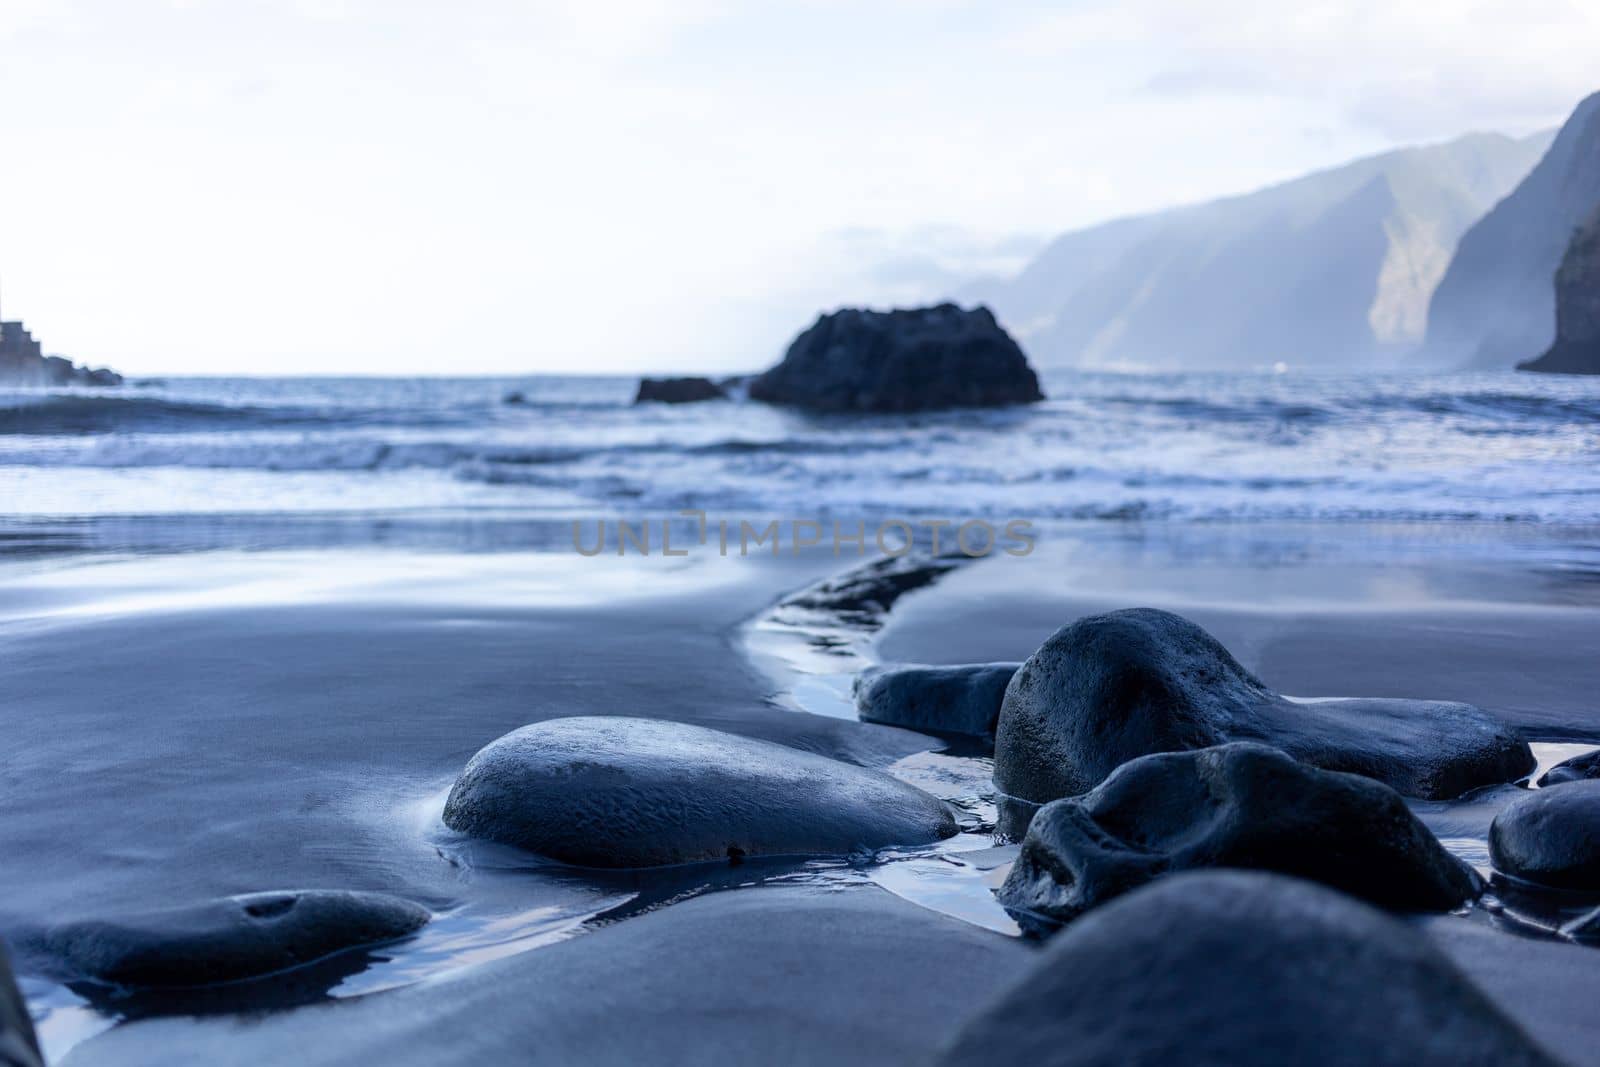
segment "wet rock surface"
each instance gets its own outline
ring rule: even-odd
[[[1463,1064],[1553,1067],[1556,1062],[1422,935],[1399,921],[1333,890],[1278,875],[1231,871],[1183,873],[1145,887],[1085,916],[1051,941],[1031,970],[1021,975],[967,1022],[939,1063],[949,1067],[998,1063],[1082,1067],[1200,1064],[1246,1067],[1304,1063],[1393,1067],[1458,1067]]]
[[[1254,743],[1236,743],[1192,752],[1155,754],[1126,763],[1089,794],[1046,804],[1032,820],[1015,865],[997,895],[1026,931],[1044,935],[1088,910],[1170,872],[1203,867],[1252,868],[1300,877],[1330,886],[1384,908],[1402,911],[1448,911],[1481,892],[1481,881],[1469,867],[1449,853],[1390,788],[1361,776],[1325,771],[1299,763],[1278,750]]]
[[[1022,351],[985,307],[966,310],[948,302],[939,306],[881,312],[849,308],[822,316],[791,344],[781,362],[752,381],[748,394],[754,400],[824,412],[915,412],[950,408],[999,406],[1032,403],[1043,399],[1038,379]]]
[[[892,845],[925,844],[958,832],[950,807],[931,796],[887,775],[801,751],[699,727],[654,720],[617,717],[580,717],[550,720],[521,728],[489,744],[473,757],[450,792],[443,821],[455,831],[512,845],[574,865],[607,868],[641,867],[773,855],[845,854]]]
[[[1556,765],[1538,779],[1538,786],[1545,787],[1570,782],[1594,779],[1600,779],[1600,748],[1596,750],[1574,757]]]
[[[720,893],[682,902],[533,951],[444,974],[433,982],[250,1020],[157,1020],[117,1028],[76,1048],[69,1062],[76,1067],[231,1063],[245,1047],[251,1063],[323,1067],[465,1064],[642,1065],[926,1065],[969,1010],[976,990],[992,989],[1028,964],[1030,953],[1018,941],[921,908],[871,886],[835,893],[802,886]]]
[[[1502,810],[1491,824],[1489,836],[1490,855],[1496,869],[1518,879],[1549,887],[1600,892],[1600,780],[1587,780],[1560,784],[1531,792]]]
[[[73,978],[130,988],[191,987],[254,978],[294,968],[348,949],[389,942],[416,932],[432,915],[421,906],[387,894],[330,890],[309,890],[247,894],[204,903],[59,926],[45,933],[40,948]]]
[[[1013,662],[947,666],[894,665],[869,669],[858,676],[853,689],[857,710],[862,720],[924,730],[992,739],[1007,685],[1020,664]]]
[[[1408,796],[1434,800],[1455,797],[1477,787],[1515,780],[1536,766],[1530,747],[1507,727],[1480,709],[1461,703],[1382,698],[1294,701],[1272,691],[1204,630],[1179,615],[1141,607],[1084,618],[1055,632],[1023,665],[1008,686],[997,728],[994,780],[1002,792],[1037,804],[1089,791],[1120,765],[1148,753],[1204,748],[1234,740],[1261,740],[1310,765],[1372,777]]]

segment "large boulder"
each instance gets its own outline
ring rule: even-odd
[[[1556,311],[1556,336],[1550,348],[1539,358],[1520,364],[1518,369],[1541,372],[1579,374],[1600,374],[1600,206],[1575,233],[1555,274]]]
[[[634,403],[656,402],[674,404],[688,403],[727,398],[727,393],[721,386],[704,377],[677,377],[673,378],[643,378],[640,382]]]
[[[0,1067],[41,1067],[43,1061],[30,1015],[14,979],[6,952],[0,947]]]
[[[781,362],[752,381],[749,392],[751,399],[825,412],[914,412],[949,408],[986,407],[1033,403],[1043,399],[1037,376],[1020,348],[984,306],[969,311],[948,303],[939,306],[881,312],[848,308],[822,316],[792,342]]]
[[[940,1061],[946,1067],[1022,1064],[1034,1067],[1163,1067],[1173,1064],[1248,1067],[1305,1064],[1371,1067],[1555,1067],[1556,1061],[1503,1013],[1421,934],[1393,918],[1329,889],[1278,875],[1233,871],[1184,873],[1158,881],[1084,917],[1051,941],[1036,963],[969,1020]]]
[[[917,729],[992,739],[1006,687],[1020,663],[998,663],[946,666],[894,666],[870,668],[860,674],[854,684],[854,695],[859,716],[862,720]]]
[[[1541,787],[1592,779],[1600,779],[1600,747],[1587,753],[1571,758],[1556,765],[1539,778],[1537,784]]]
[[[1255,868],[1315,880],[1391,910],[1405,911],[1450,910],[1481,892],[1481,882],[1473,870],[1446,850],[1393,790],[1368,778],[1309,767],[1268,746],[1242,742],[1189,752],[1152,754],[1124,764],[1090,793],[1046,804],[1032,820],[1017,859],[997,896],[1025,929],[1043,935],[1088,910],[1170,872],[1203,867]]]
[[[936,798],[890,776],[787,747],[678,723],[624,717],[576,717],[549,720],[521,728],[487,745],[472,758],[448,795],[443,821],[454,830],[532,851],[574,865],[605,868],[628,868],[773,855],[845,854],[887,846],[928,843],[958,832],[951,809]]]
[[[1152,609],[1132,609],[1084,618],[1055,632],[1023,665],[1009,684],[997,728],[994,779],[1001,792],[1037,804],[1089,791],[1125,762],[1149,753],[1203,748],[1235,740],[1261,740],[1308,764],[1373,777],[1409,797],[1451,799],[1479,786],[1512,781],[1528,773],[1536,763],[1529,746],[1499,721],[1473,706],[1459,703],[1394,699],[1292,700],[1276,693],[1242,667],[1222,645],[1197,625],[1175,614]]]
[[[45,933],[41,948],[71,978],[132,989],[189,987],[256,978],[297,967],[342,951],[389,942],[410,935],[431,919],[429,911],[408,901],[380,893],[322,890],[250,893],[193,905],[64,924]]]
[[[1497,870],[1526,882],[1566,889],[1600,891],[1600,780],[1585,780],[1535,790],[1504,808],[1490,825],[1489,842],[1491,860]]]

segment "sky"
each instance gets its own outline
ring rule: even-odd
[[[971,275],[1013,271],[1051,235],[1092,222],[1251,189],[1383,149],[1488,129],[1520,134],[1555,125],[1600,82],[1600,5],[1591,0],[1278,2],[1146,0],[1028,3],[890,0],[618,0],[0,0],[0,304],[7,319],[24,318],[49,351],[134,374],[484,374],[755,370],[771,363],[822,308],[915,303],[954,291]]]

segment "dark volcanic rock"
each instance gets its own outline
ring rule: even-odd
[[[26,1005],[17,987],[4,949],[0,947],[0,1067],[41,1067],[43,1059],[38,1046],[37,1039]]]
[[[1399,921],[1324,887],[1280,876],[1247,872],[1197,872],[1163,879],[1085,916],[1051,941],[1036,964],[969,1020],[941,1061],[946,1067],[1013,1064],[1035,1067],[1164,1067],[1174,1064],[1244,1067],[1310,1064],[1355,1067],[1555,1067],[1555,1062],[1422,935]]]
[[[997,730],[994,780],[1002,792],[1037,804],[1085,793],[1123,763],[1149,753],[1203,748],[1235,740],[1261,740],[1308,764],[1373,777],[1409,797],[1449,799],[1483,785],[1512,781],[1532,770],[1536,762],[1527,744],[1489,715],[1467,704],[1399,699],[1352,699],[1296,702],[1277,694],[1243,668],[1214,637],[1183,617],[1153,609],[1133,609],[1085,618],[1057,631],[1022,665],[1007,689]]]
[[[73,923],[52,929],[44,938],[44,949],[78,978],[130,988],[187,987],[254,978],[293,968],[347,949],[388,942],[413,933],[429,921],[431,913],[413,903],[383,894],[328,890],[256,893],[220,899],[197,905]]]
[[[1591,780],[1565,783],[1531,792],[1502,810],[1491,824],[1489,838],[1491,859],[1496,869],[1519,879],[1541,885],[1575,890],[1600,890],[1600,781]]]
[[[1201,867],[1255,868],[1314,880],[1389,909],[1404,911],[1449,910],[1482,891],[1477,875],[1442,846],[1392,789],[1365,777],[1321,770],[1299,763],[1278,750],[1254,743],[1236,743],[1192,752],[1153,754],[1123,765],[1090,793],[1046,804],[1033,819],[1015,864],[997,896],[1025,928],[1040,935],[1119,895],[1172,871]]]
[[[1556,305],[1556,336],[1551,348],[1537,359],[1520,364],[1518,369],[1541,372],[1580,374],[1600,374],[1600,209],[1574,234],[1555,277]]]
[[[580,1067],[881,1067],[928,1064],[971,1007],[973,990],[992,989],[1029,964],[1032,952],[1018,941],[914,905],[872,885],[822,887],[797,884],[709,894],[594,929],[582,936],[466,967],[377,995],[340,998],[314,1007],[252,1018],[170,1019],[120,1025],[74,1048],[70,1067],[205,1067],[243,1063],[300,1067],[496,1067],[527,1064]]]
[[[657,402],[675,404],[727,398],[727,393],[721,386],[704,377],[678,377],[661,379],[651,378],[641,379],[634,403]]]
[[[950,809],[932,796],[884,774],[777,745],[677,723],[622,717],[573,717],[525,726],[489,744],[473,757],[451,791],[444,812],[444,823],[460,832],[501,842],[577,865],[608,868],[637,867],[771,855],[843,854],[895,844],[921,844],[953,835],[957,829]]]
[[[1538,779],[1538,786],[1544,787],[1565,783],[1600,778],[1600,748],[1588,753],[1574,757],[1556,765]]]
[[[1033,403],[1043,399],[1038,380],[1018,344],[1000,327],[987,307],[964,310],[952,303],[932,307],[881,312],[847,308],[821,317],[791,344],[782,361],[750,383],[751,399],[825,412],[906,412]]]
[[[1014,662],[948,666],[892,666],[869,669],[857,677],[854,688],[857,711],[863,720],[919,729],[992,738],[1007,685],[1020,664]]]

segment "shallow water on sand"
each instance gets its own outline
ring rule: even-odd
[[[942,662],[1023,659],[1055,627],[1100,607],[1175,606],[1201,620],[1273,684],[1300,694],[1369,693],[1471,699],[1532,725],[1542,766],[1600,742],[1587,650],[1600,629],[1600,585],[1587,578],[1596,543],[1585,535],[1404,527],[1158,527],[1094,524],[1052,529],[1035,557],[966,562],[882,610],[843,618],[795,606],[794,595],[839,570],[835,558],[581,560],[561,552],[473,555],[403,551],[233,552],[13,564],[0,579],[0,679],[17,736],[0,769],[23,786],[0,797],[0,849],[30,858],[13,876],[0,915],[7,936],[53,920],[264,889],[328,886],[388,890],[426,904],[437,917],[417,938],[345,957],[286,991],[281,982],[256,983],[204,1002],[105,999],[24,973],[24,986],[52,1058],[121,1018],[162,1011],[227,1011],[364,995],[543,946],[694,897],[768,884],[881,887],[919,905],[1007,935],[1017,927],[992,898],[1017,849],[998,837],[989,758],[983,750],[855,722],[849,682],[863,666],[882,660]],[[584,872],[458,836],[438,822],[444,791],[475,748],[524,723],[561,714],[651,714],[741,732],[880,767],[957,805],[965,832],[938,845],[835,859],[771,860],[637,872]],[[1416,810],[1454,850],[1481,868],[1487,823],[1514,786]],[[1484,906],[1536,934],[1573,906],[1497,887]],[[1321,660],[1336,649],[1335,675]]]

